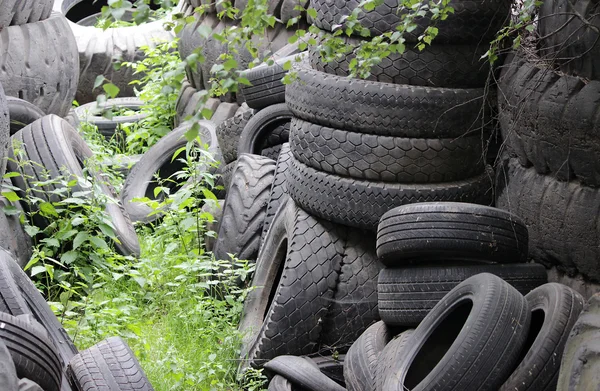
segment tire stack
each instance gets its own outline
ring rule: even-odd
[[[599,21],[594,4],[584,1],[550,0],[541,5],[538,26],[540,39],[537,43],[538,49],[520,50],[508,57],[503,67],[499,84],[499,107],[501,131],[509,150],[497,178],[498,191],[497,206],[520,216],[528,227],[530,234],[530,255],[533,260],[555,270],[558,276],[565,275],[595,283],[600,282],[600,229],[597,223],[600,210],[600,120],[598,116],[600,89],[600,46],[597,42]],[[580,13],[581,18],[570,17],[573,9]],[[552,64],[558,65],[561,70],[553,70]]]

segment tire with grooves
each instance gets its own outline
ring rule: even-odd
[[[545,268],[540,264],[528,264],[453,266],[397,268],[390,268],[382,270],[378,279],[378,287],[379,313],[383,321],[390,326],[416,327],[438,302],[452,289],[467,278],[480,273],[489,273],[500,277],[524,295],[547,282],[547,276]]]
[[[268,204],[264,221],[263,230],[261,236],[261,244],[262,244],[273,219],[281,204],[285,202],[288,197],[287,184],[287,173],[291,157],[291,151],[288,143],[283,144],[278,158],[276,164],[272,185],[270,191]]]
[[[375,386],[374,390],[379,391],[383,391],[383,385],[386,380],[386,372],[395,366],[398,359],[406,348],[407,343],[414,332],[414,329],[409,329],[395,336],[388,342],[380,353],[377,360],[377,365],[375,369]]]
[[[10,136],[14,135],[19,130],[46,115],[43,111],[33,104],[24,100],[17,98],[8,96],[6,97],[7,101],[10,119]]]
[[[0,195],[0,208],[5,208],[16,213],[14,214],[5,212],[0,215],[0,247],[12,254],[13,257],[20,267],[25,267],[30,260],[33,252],[34,245],[31,237],[28,235],[20,221],[20,217],[24,211],[19,201],[10,202],[4,197]],[[5,180],[10,183],[11,180]]]
[[[192,23],[187,23],[178,35],[180,39],[178,47],[181,59],[185,61],[196,49],[204,47],[207,39],[198,33],[198,28],[202,27],[202,29],[208,28],[212,30],[219,22],[219,20],[216,16],[209,14],[205,14],[201,16],[194,14],[195,19]],[[186,72],[188,81],[193,88],[197,90],[201,90],[204,89],[204,81],[202,77],[202,70],[200,62],[195,65],[186,65]]]
[[[78,85],[79,73],[79,59],[77,49],[77,41],[66,18],[58,13],[53,13],[48,19],[41,21],[20,26],[11,26],[0,30],[0,57],[2,65],[0,67],[0,81],[6,94],[25,100],[33,104],[48,114],[56,114],[62,117],[67,115],[72,105]]]
[[[290,122],[292,115],[285,103],[279,103],[268,107],[256,113],[247,123],[240,136],[237,153],[246,153],[259,154],[264,148],[282,144],[289,141],[289,124],[287,128],[284,126]]]
[[[81,352],[70,361],[68,368],[68,374],[71,382],[77,391],[114,390],[154,391],[154,390],[134,354],[125,341],[118,337],[111,337]]]
[[[0,313],[6,313],[15,316],[26,314],[31,312],[25,301],[8,265],[8,259],[14,262],[14,258],[11,259],[12,255],[5,250],[3,248],[1,251],[6,258],[4,260],[0,260]]]
[[[218,234],[213,253],[216,260],[230,260],[229,254],[234,254],[238,259],[243,260],[255,261],[258,255],[260,240],[269,200],[270,190],[272,186],[275,172],[275,161],[256,155],[244,154],[238,159],[226,197],[221,220],[219,225]]]
[[[485,205],[491,203],[492,195],[492,184],[490,179],[493,175],[490,168],[487,173],[461,181],[430,184],[403,184],[358,180],[339,176],[318,171],[292,159],[288,176],[288,190],[290,195],[302,208],[319,217],[345,225],[372,230],[376,230],[379,220],[383,214],[395,207],[411,203],[437,201],[446,201],[480,203]]]
[[[304,358],[295,356],[286,355],[282,355],[271,360],[264,365],[265,370],[275,373],[289,379],[291,383],[302,387],[311,391],[345,391],[345,389],[321,372],[318,367]]]
[[[290,110],[296,117],[312,123],[355,132],[388,136],[416,138],[453,138],[462,137],[472,132],[480,132],[482,128],[481,110],[484,103],[484,89],[451,89],[393,84],[361,80],[323,73],[298,65],[297,70],[297,78],[290,84],[286,86],[286,102]]]
[[[249,110],[238,114],[220,124],[216,129],[216,134],[223,158],[224,162],[228,164],[238,159],[238,146],[241,133],[248,122],[254,114],[254,110]]]
[[[21,25],[35,22],[47,19],[50,15],[52,11],[54,0],[0,0],[0,31],[9,26]]]
[[[113,136],[118,126],[122,124],[138,122],[147,117],[147,114],[141,113],[129,115],[116,115],[111,118],[107,118],[102,114],[117,109],[128,109],[139,112],[141,107],[144,103],[141,99],[133,97],[129,98],[119,98],[109,99],[99,107],[96,101],[75,108],[75,112],[80,122],[88,122],[94,125],[98,128],[99,133],[108,138]]]
[[[0,85],[0,160],[0,174],[4,176],[7,165],[6,160],[7,155],[8,157],[8,151],[10,139],[10,117],[9,106],[1,82]]]

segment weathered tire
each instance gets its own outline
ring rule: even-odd
[[[529,307],[523,296],[507,283],[494,275],[483,273],[467,279],[450,291],[432,310],[415,330],[395,363],[384,374],[383,391],[402,390],[408,389],[416,391],[436,389],[455,390],[468,390],[473,389],[494,390],[501,386],[519,360],[519,355],[526,340],[531,318]]]
[[[124,116],[118,115],[107,118],[102,114],[105,112],[110,112],[115,109],[129,109],[133,111],[139,111],[144,102],[138,98],[131,97],[129,98],[122,98],[108,99],[100,108],[96,101],[77,107],[75,112],[80,122],[88,122],[98,127],[99,133],[108,138],[113,136],[118,126],[125,123],[133,123],[138,122],[148,116],[143,113]]]
[[[224,162],[228,164],[234,162],[238,157],[238,146],[241,133],[248,122],[254,114],[254,110],[249,110],[237,114],[233,117],[225,121],[218,126],[216,130],[216,134],[222,154]]]
[[[15,316],[26,314],[31,311],[24,299],[14,278],[8,264],[9,260],[15,263],[14,257],[3,248],[0,251],[4,259],[0,259],[0,313],[6,313]]]
[[[216,260],[230,260],[229,254],[234,254],[240,260],[255,261],[258,255],[260,240],[269,200],[270,190],[272,186],[275,172],[276,161],[256,155],[244,154],[239,157],[228,191],[223,210],[223,214],[219,224],[218,234],[213,253]]]
[[[9,170],[21,174],[11,178],[13,184],[21,189],[22,196],[30,188],[33,195],[47,202],[58,202],[69,196],[65,193],[49,193],[54,190],[61,189],[63,185],[52,183],[41,186],[37,182],[47,180],[46,175],[54,179],[62,176],[84,178],[85,161],[92,157],[93,153],[79,134],[64,120],[54,115],[48,115],[17,132],[13,137],[14,144],[9,150],[9,155],[11,159],[8,163]],[[97,184],[110,199],[105,206],[105,211],[112,222],[116,238],[115,249],[125,255],[140,255],[140,249],[137,235],[128,214],[116,200],[118,199],[113,188],[103,180],[98,172],[92,172]],[[38,227],[43,228],[49,224],[48,220],[38,213],[38,204],[28,204],[24,203],[23,208],[35,214],[32,219]],[[78,184],[70,188],[70,192],[84,191]],[[15,148],[20,152],[16,155]]]
[[[517,216],[500,209],[473,204],[441,202],[426,202],[398,207],[390,210],[381,217],[377,231],[377,254],[381,261],[389,267],[403,266],[406,261],[426,262],[437,261],[466,261],[508,263],[527,262],[528,256],[528,238],[527,227]]]
[[[222,182],[226,193],[231,183],[231,179],[233,174],[233,172],[237,163],[237,160],[236,160],[224,166],[220,172]]]
[[[133,221],[147,223],[154,221],[160,217],[160,213],[151,214],[153,211],[151,207],[133,199],[147,197],[152,200],[157,200],[154,191],[159,185],[155,177],[157,173],[161,180],[172,179],[167,183],[162,185],[170,188],[172,195],[185,184],[173,176],[185,168],[185,163],[178,158],[173,160],[174,153],[187,145],[185,134],[191,127],[192,123],[186,123],[161,138],[155,145],[151,147],[133,167],[126,179],[121,194],[121,199],[126,210]],[[208,144],[208,151],[215,161],[220,161],[220,153],[215,133],[215,125],[209,121],[199,121],[200,131],[199,136],[203,143]],[[190,176],[185,183],[191,183],[195,179]],[[158,199],[165,196],[158,195]]]
[[[2,30],[9,26],[21,25],[29,23],[33,23],[42,20],[46,19],[51,15],[54,0],[2,0],[0,3],[0,30]]]
[[[584,305],[584,298],[579,294],[567,286],[555,283],[549,283],[537,288],[525,296],[532,314],[532,320],[528,338],[524,350],[521,354],[523,359],[499,390],[504,391],[550,391],[556,390],[560,365],[559,358],[563,356],[563,351],[570,333]]]
[[[10,352],[2,340],[0,338],[0,383],[5,389],[10,390],[19,390],[19,380],[17,376],[16,370]]]
[[[178,35],[180,39],[178,47],[181,59],[185,61],[196,49],[204,47],[207,39],[197,32],[199,27],[213,29],[219,22],[218,18],[211,14],[206,14],[201,16],[195,15],[195,21],[191,23],[186,24]],[[199,61],[196,65],[186,65],[186,72],[188,81],[193,89],[200,90],[204,89],[204,82],[202,76],[202,69]]]
[[[286,102],[294,116],[312,123],[349,131],[387,136],[417,138],[459,138],[474,132],[480,132],[482,128],[481,114],[484,101],[484,89],[449,89],[374,82],[337,76],[298,66],[296,79],[286,87]]]
[[[10,139],[10,116],[8,103],[1,83],[0,84],[0,160],[0,174],[4,176],[7,164],[6,163],[6,159],[8,152],[9,143]]]
[[[518,54],[509,59],[502,72],[499,87],[499,118],[503,137],[524,166],[533,165],[538,173],[550,175],[564,181],[579,179],[583,184],[595,187],[600,186],[600,120],[597,115],[600,104],[600,81],[589,81],[573,76],[559,74],[549,69],[544,69],[527,62]]]
[[[0,69],[0,81],[6,94],[31,102],[45,113],[66,116],[70,109],[77,89],[77,83],[79,76],[79,59],[77,49],[77,42],[66,18],[58,13],[53,13],[48,19],[19,26],[11,26],[0,30],[0,56],[3,60],[3,65]]]
[[[34,381],[46,391],[59,391],[61,386],[62,376],[61,363],[55,347],[50,339],[36,327],[26,321],[5,313],[0,313],[0,340],[2,340],[10,352],[17,374],[18,378],[27,378]]]
[[[150,391],[154,390],[134,354],[125,341],[118,337],[111,337],[81,352],[70,361],[68,368],[68,375],[72,385],[79,391],[92,391],[104,389],[111,390],[125,390]]]
[[[451,0],[448,5],[455,10],[444,20],[435,21],[435,26],[440,30],[434,42],[445,43],[470,43],[488,42],[495,37],[497,32],[508,20],[511,2],[504,0],[489,1],[479,0]],[[362,26],[370,31],[372,37],[388,32],[392,32],[403,23],[403,18],[406,13],[402,8],[398,9],[398,2],[394,0],[385,0],[382,4],[369,11],[362,10],[359,14],[358,21]],[[311,6],[316,10],[317,14],[313,21],[316,26],[324,30],[331,31],[338,24],[345,25],[339,21],[345,16],[349,16],[360,2],[356,0],[343,1],[329,0],[311,0]],[[417,42],[418,38],[432,22],[427,10],[427,16],[415,19],[416,28],[409,32],[404,32],[403,37],[410,43]]]
[[[359,133],[317,125],[294,117],[290,126],[290,146],[295,157],[300,162],[317,170],[345,177],[395,183],[425,183],[448,182],[466,179],[482,173],[485,168],[483,159],[481,136],[472,136],[455,139],[403,138]]]
[[[398,358],[406,347],[407,343],[414,332],[414,329],[409,329],[397,335],[388,342],[380,353],[377,360],[377,365],[375,369],[375,386],[374,390],[378,391],[382,391],[384,382],[386,381],[387,373],[391,368],[395,367]]]
[[[269,383],[268,390],[266,391],[298,391],[298,387],[293,387],[292,383],[287,379],[284,377],[280,375],[275,375],[271,380]]]
[[[282,145],[281,151],[277,160],[272,184],[269,195],[268,205],[266,211],[261,238],[261,244],[263,243],[269,228],[274,217],[281,204],[285,202],[288,197],[287,193],[287,173],[291,157],[291,152],[288,143]]]
[[[524,295],[547,282],[547,276],[545,268],[540,264],[529,264],[501,265],[479,265],[424,267],[400,268],[391,268],[382,270],[378,279],[378,287],[379,313],[383,321],[390,326],[398,326],[413,327],[418,325],[438,302],[443,299],[446,294],[464,280],[479,273],[489,273],[500,277]]]
[[[12,254],[16,262],[23,268],[29,261],[33,252],[33,243],[32,239],[25,231],[23,226],[20,221],[20,215],[24,212],[19,202],[10,202],[4,197],[0,195],[0,208],[10,210],[10,213],[5,212],[0,214],[0,246]]]
[[[600,190],[582,186],[575,182],[561,182],[549,176],[539,175],[533,168],[525,169],[515,159],[511,159],[498,169],[496,206],[519,216],[528,228],[529,236],[529,258],[548,267],[554,266],[572,275],[579,273],[594,281],[600,281],[600,231],[598,219],[600,212]]]
[[[223,212],[224,200],[220,199],[216,201],[212,200],[206,200],[204,205],[202,206],[201,211],[203,213],[208,213],[213,217],[207,221],[204,234],[204,239],[205,247],[207,251],[213,251],[216,240],[216,236],[218,233],[219,225],[222,218]]]
[[[381,216],[392,208],[406,204],[430,201],[443,201],[466,202],[490,204],[492,196],[491,170],[481,175],[461,181],[431,184],[401,184],[360,180],[342,177],[318,171],[292,159],[288,176],[288,190],[290,195],[302,208],[319,217],[342,224],[354,227],[375,230]]]
[[[270,147],[288,142],[289,136],[289,129],[287,133],[281,126],[290,122],[292,115],[285,103],[279,103],[268,107],[256,113],[247,123],[241,133],[237,150],[238,154],[245,153],[259,154],[266,147]],[[275,137],[276,141],[270,141]]]
[[[10,120],[10,136],[14,135],[19,130],[46,115],[43,111],[33,104],[22,99],[8,96],[6,97]]]
[[[306,359],[296,356],[282,355],[271,360],[264,365],[265,369],[273,373],[283,376],[291,381],[291,383],[312,391],[344,391],[345,389],[322,373],[316,366],[310,363]]]

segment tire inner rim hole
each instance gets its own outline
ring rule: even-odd
[[[404,386],[408,389],[412,390],[429,374],[442,359],[445,355],[458,336],[468,318],[473,306],[472,300],[466,300],[452,310],[441,323],[436,326],[434,331],[427,339],[417,354],[412,361],[405,377]]]
[[[102,12],[102,7],[108,5],[108,0],[81,0],[83,1],[76,2],[76,4],[71,7],[67,9],[63,6],[62,12],[66,15],[67,19],[75,23],[76,23],[90,16],[98,14]],[[151,9],[156,10],[160,8],[160,5],[157,5],[151,2],[150,7]]]
[[[144,196],[149,198],[149,199],[162,201],[166,198],[166,194],[162,192],[155,196],[154,191],[159,186],[170,189],[170,194],[173,194],[184,186],[184,183],[182,179],[178,179],[176,174],[183,171],[187,165],[179,159],[183,159],[182,154],[180,154],[174,161],[170,161],[163,165],[156,173],[159,178],[157,182],[156,176],[149,182]]]
[[[262,319],[265,320],[270,310],[276,293],[278,289],[281,278],[285,269],[285,260],[286,260],[288,244],[287,239],[284,239],[278,248],[275,257],[274,262],[279,265],[277,271],[276,275],[269,293],[269,296]]]

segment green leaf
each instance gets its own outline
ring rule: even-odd
[[[89,236],[89,241],[93,244],[98,248],[103,249],[108,249],[108,246],[106,242],[101,238],[95,236],[91,236],[90,238]]]
[[[40,241],[40,242],[45,243],[50,247],[59,248],[60,246],[60,245],[59,241],[55,238],[45,238],[41,240]]]
[[[15,177],[20,177],[21,175],[20,173],[16,172],[8,172],[2,177],[6,179],[7,179]]]
[[[112,239],[115,239],[116,237],[113,228],[106,224],[102,223],[101,223],[98,225],[103,234],[104,233],[107,236]]]
[[[60,258],[61,262],[67,265],[71,264],[76,261],[79,255],[79,253],[75,251],[68,251],[64,253],[60,256]]]
[[[187,131],[185,132],[184,136],[188,142],[192,142],[198,136],[200,128],[198,124],[196,123]]]
[[[79,232],[75,237],[75,238],[73,242],[73,247],[74,251],[76,249],[82,244],[89,239],[89,235],[85,232]]]
[[[95,80],[93,87],[93,89],[95,89],[101,85],[105,80],[105,77],[102,75],[98,75]]]
[[[7,200],[11,202],[15,202],[21,200],[21,198],[13,191],[5,191],[7,192],[2,192],[2,194]]]
[[[109,97],[114,98],[119,94],[120,90],[120,88],[115,85],[111,83],[109,83],[104,85],[103,84],[103,88],[106,93]]]
[[[43,266],[33,266],[35,267],[31,268],[31,277],[32,277],[38,274],[46,272],[46,268]]]
[[[201,110],[201,114],[203,118],[207,119],[211,119],[213,113],[210,109],[206,108],[204,108]]]
[[[58,214],[55,208],[51,203],[47,202],[41,202],[39,206],[40,211],[43,215],[48,216],[53,216],[58,217]]]
[[[292,67],[292,62],[290,61],[286,61],[283,65],[283,70],[285,71],[289,71]]]
[[[312,18],[315,19],[317,18],[317,11],[313,8],[312,7],[307,9],[307,15]]]

